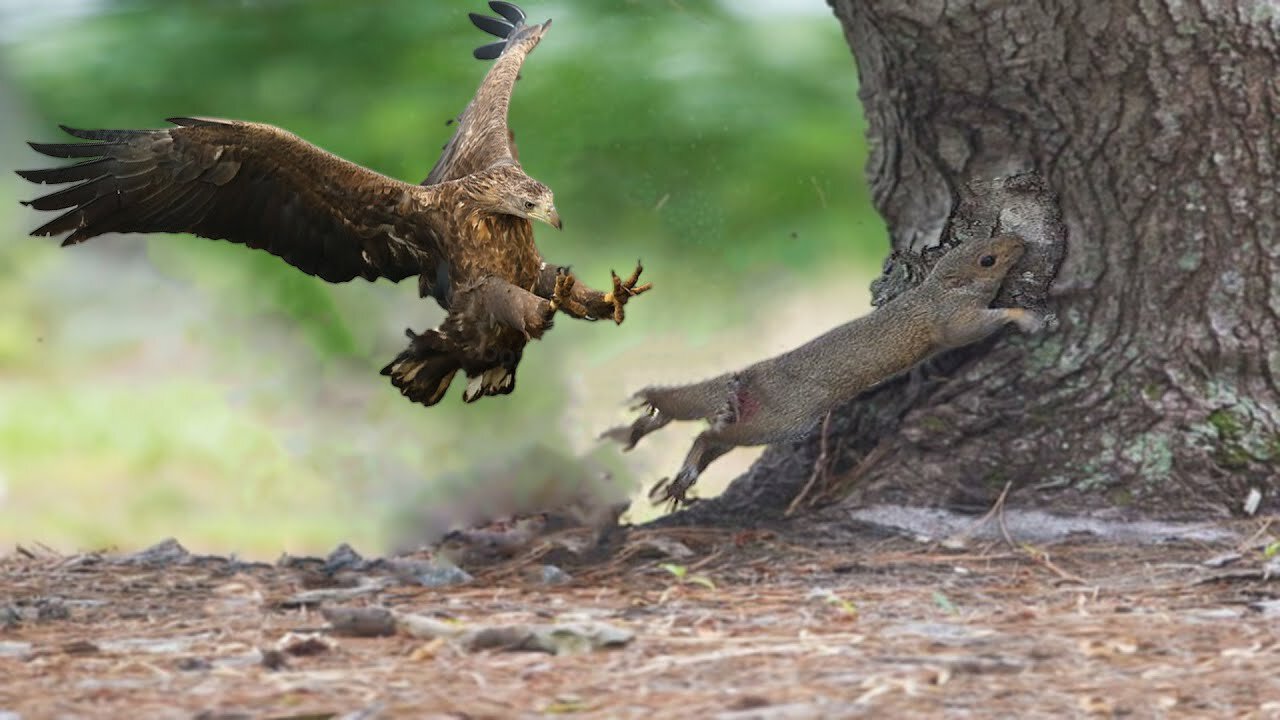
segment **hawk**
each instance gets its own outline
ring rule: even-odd
[[[89,142],[29,143],[33,149],[50,157],[83,159],[77,165],[17,172],[32,183],[75,184],[22,204],[62,214],[31,232],[35,236],[65,236],[63,247],[106,233],[188,233],[268,251],[301,271],[333,283],[384,278],[394,282],[417,276],[420,296],[432,298],[448,312],[442,325],[419,334],[407,329],[411,344],[381,371],[409,400],[429,406],[439,403],[459,370],[469,379],[462,400],[512,393],[524,345],[547,332],[557,311],[585,321],[607,318],[621,324],[627,300],[648,290],[652,284],[639,285],[640,263],[626,280],[611,272],[612,288],[603,292],[585,286],[566,268],[546,262],[534,243],[533,219],[562,228],[551,190],[522,170],[508,123],[509,99],[524,62],[552,23],[529,25],[520,7],[496,0],[488,5],[500,18],[470,13],[473,24],[500,39],[475,50],[476,59],[496,60],[458,120],[456,129],[425,181],[417,185],[390,178],[329,153],[280,128],[252,122],[204,118],[170,117],[173,127],[155,130],[82,130],[61,126],[66,133]]]

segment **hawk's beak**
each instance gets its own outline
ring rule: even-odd
[[[556,209],[553,207],[548,210],[546,218],[547,223],[559,230],[562,229],[562,221]]]

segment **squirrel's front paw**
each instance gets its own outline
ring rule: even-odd
[[[636,267],[632,274],[624,281],[611,269],[611,275],[613,290],[605,294],[604,301],[613,306],[613,318],[616,324],[621,324],[624,318],[624,312],[623,308],[629,298],[639,295],[651,289],[652,283],[636,286],[643,269],[641,262],[637,261]]]
[[[1027,334],[1034,334],[1038,332],[1046,326],[1046,318],[1035,312],[1020,308],[1016,308],[1007,310],[1007,316],[1011,322],[1015,323],[1021,331]]]

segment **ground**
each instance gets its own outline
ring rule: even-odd
[[[0,562],[0,718],[106,717],[245,718],[529,717],[556,714],[595,718],[1059,717],[1280,717],[1280,592],[1266,548],[1275,541],[1265,520],[1237,524],[1219,532],[1171,532],[1158,542],[1138,543],[1070,533],[1060,541],[1026,545],[987,518],[936,538],[810,524],[805,532],[713,530],[684,528],[631,530],[607,553],[577,555],[587,531],[567,529],[486,563],[472,562],[472,580],[461,585],[426,587],[442,577],[439,561],[419,556],[367,561],[343,547],[328,558],[284,558],[273,565],[190,555],[173,541],[136,555],[63,555],[23,546]],[[511,651],[534,644],[532,624],[562,624],[549,647],[564,654]],[[365,608],[359,618],[388,622],[351,626],[333,608]],[[591,649],[585,638],[603,628],[614,646]]]

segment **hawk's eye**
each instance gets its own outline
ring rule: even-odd
[[[984,267],[992,267],[996,262],[996,257],[993,255],[985,255],[980,258],[980,265]]]
[[[525,201],[524,205],[526,210],[531,210],[535,208],[535,203],[531,201]]]

